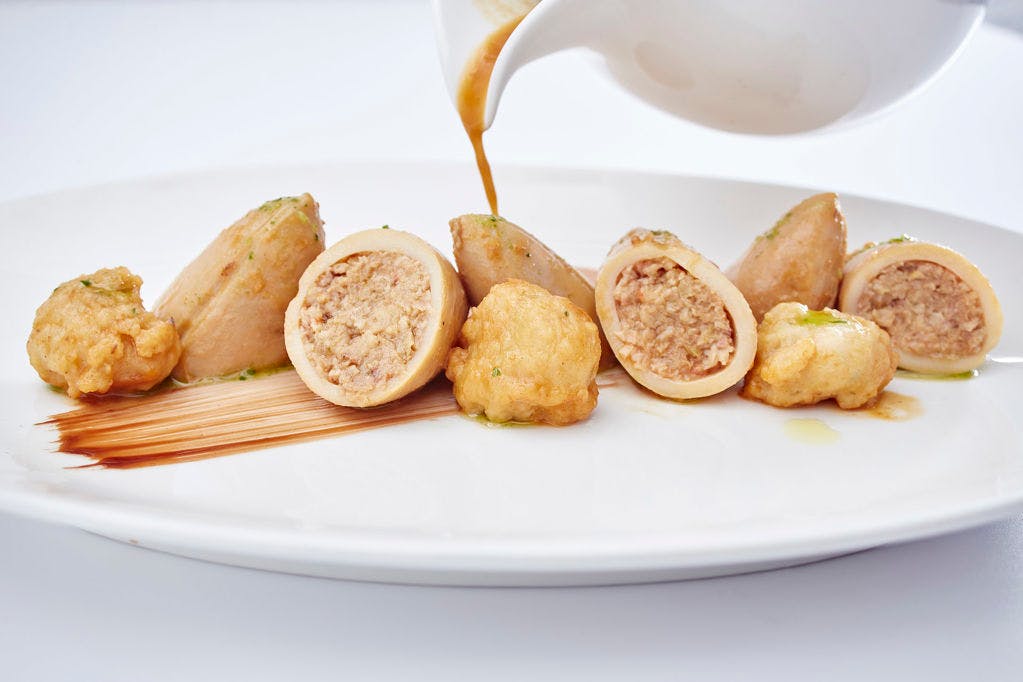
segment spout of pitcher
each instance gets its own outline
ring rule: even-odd
[[[487,89],[483,126],[486,130],[493,123],[503,92],[515,72],[523,66],[542,57],[567,49],[589,45],[600,32],[608,3],[604,0],[528,0],[518,3],[519,12],[526,11],[525,16],[507,10],[516,3],[488,2],[484,0],[433,0],[434,19],[441,65],[450,98],[457,108],[460,91],[466,67],[493,35],[507,29],[509,24],[518,22],[496,58]]]

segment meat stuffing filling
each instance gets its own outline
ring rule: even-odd
[[[300,316],[300,326],[306,351],[313,365],[331,382],[351,390],[369,392],[389,383],[401,375],[421,344],[428,321],[431,304],[430,277],[424,265],[411,257],[393,252],[378,251],[354,254],[336,263],[322,273],[308,291]]]
[[[713,374],[728,365],[735,351],[734,332],[730,318],[721,299],[708,287],[672,260],[662,257],[637,262],[621,272],[614,287],[614,301],[620,324],[618,335],[623,344],[619,351],[634,364],[669,380],[692,380]]]
[[[860,297],[857,306],[861,313],[888,331],[897,347],[918,355],[940,358],[954,358],[978,353],[983,346],[986,334],[982,306],[978,294],[949,269],[935,263],[916,260],[892,264],[885,268],[868,283]]]

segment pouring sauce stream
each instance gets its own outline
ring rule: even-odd
[[[483,140],[485,109],[490,80],[496,59],[511,34],[525,15],[516,18],[503,25],[488,36],[467,63],[460,84],[457,105],[459,115],[474,150],[476,161],[492,215],[499,215],[496,192],[489,162],[484,149]]]

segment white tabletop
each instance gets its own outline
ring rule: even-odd
[[[1023,517],[946,537],[874,550],[818,564],[754,575],[659,585],[573,589],[455,589],[361,584],[282,575],[208,564],[143,550],[72,530],[0,514],[0,680],[323,679],[804,679],[1019,679],[1023,656]],[[361,159],[444,159],[468,162],[471,154],[442,85],[427,2],[368,0],[362,2],[4,3],[0,12],[0,200],[77,185],[212,167]],[[1002,29],[984,26],[958,60],[930,89],[881,119],[836,134],[760,139],[714,132],[680,122],[624,96],[569,53],[527,67],[513,79],[487,143],[497,170],[511,162],[658,170],[790,183],[894,199],[1023,230],[1023,39]]]

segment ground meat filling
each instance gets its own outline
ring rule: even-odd
[[[933,262],[914,260],[889,265],[867,284],[857,303],[858,310],[890,333],[896,347],[921,356],[940,358],[953,358],[976,354],[982,349],[986,334],[982,306],[978,294],[950,270]]]
[[[334,264],[320,275],[308,291],[300,316],[300,326],[307,355],[312,363],[326,379],[350,391],[369,392],[384,386],[401,375],[421,344],[431,308],[431,294],[429,273],[421,262],[403,254],[383,250],[354,254]]]
[[[670,259],[662,257],[637,262],[620,273],[614,288],[614,300],[620,325],[617,335],[623,344],[618,350],[635,365],[669,380],[692,380],[713,374],[729,364],[735,351],[734,332],[731,320],[720,297],[708,287]]]

